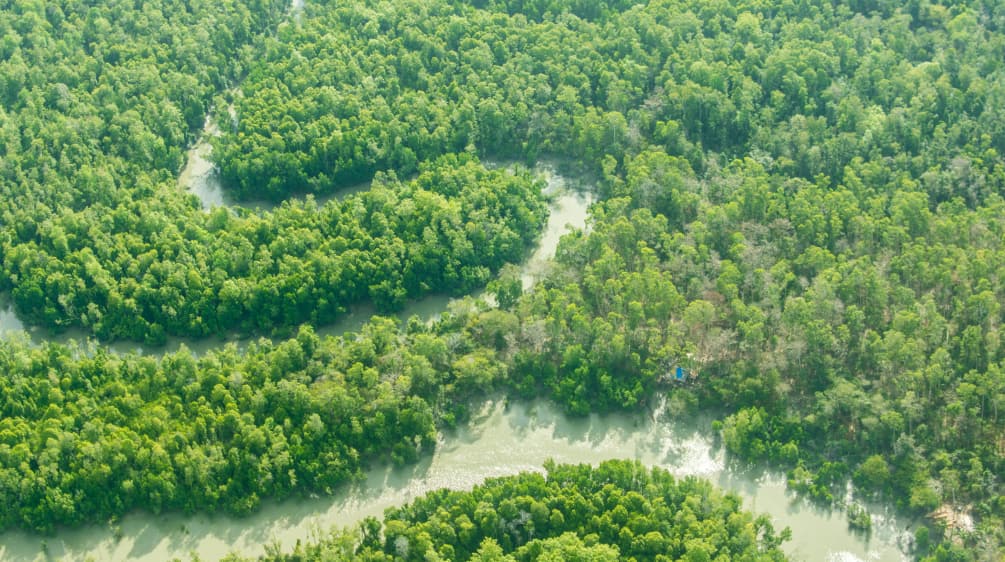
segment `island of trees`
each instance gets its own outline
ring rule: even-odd
[[[632,2],[461,0],[309,2],[300,22],[283,22],[283,2],[252,1],[108,3],[91,7],[65,0],[18,3],[0,10],[0,280],[23,318],[50,331],[79,326],[100,338],[162,342],[167,335],[203,336],[228,331],[286,337],[196,357],[186,350],[158,358],[112,355],[100,344],[30,346],[26,337],[0,340],[0,527],[44,529],[106,518],[132,508],[248,511],[263,498],[330,490],[376,458],[408,462],[432,445],[436,428],[464,421],[467,403],[497,389],[514,397],[546,395],[576,414],[637,407],[666,391],[673,416],[712,410],[726,447],[739,458],[784,467],[794,489],[829,504],[852,478],[861,494],[879,496],[921,516],[945,505],[970,510],[978,525],[967,532],[933,523],[918,534],[918,556],[939,560],[996,559],[1005,543],[1005,334],[1001,329],[1005,291],[1005,6],[993,1],[656,0]],[[549,275],[525,293],[514,268],[545,221],[541,184],[527,173],[485,169],[479,158],[533,160],[558,154],[599,178],[601,201],[592,209],[590,230],[564,237]],[[275,212],[218,209],[206,215],[174,179],[208,112],[222,115],[230,102],[236,112],[213,147],[223,178],[240,198],[285,200]],[[464,293],[487,284],[499,304],[462,306],[430,326],[377,319],[357,335],[322,340],[300,325],[330,322],[354,303],[371,300],[386,312],[430,291]],[[301,197],[372,179],[371,191],[322,204]],[[666,365],[685,362],[698,379],[666,389]],[[574,548],[626,545],[560,534],[550,538]],[[496,539],[465,547],[525,556]]]
[[[547,475],[532,473],[490,480],[470,491],[458,492],[444,490],[431,493],[405,506],[388,509],[382,522],[370,517],[354,531],[337,531],[315,543],[297,545],[292,553],[270,553],[259,560],[273,562],[333,560],[383,561],[400,560],[448,560],[490,562],[562,561],[569,560],[612,562],[620,560],[696,562],[718,560],[783,561],[787,559],[779,548],[787,533],[776,534],[767,516],[756,517],[741,510],[739,498],[722,495],[705,481],[693,478],[677,481],[661,468],[648,470],[636,462],[608,461],[595,468],[587,466],[547,465]],[[242,562],[240,557],[225,558],[225,562]]]

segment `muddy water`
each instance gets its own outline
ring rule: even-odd
[[[207,137],[218,134],[218,130],[209,118],[207,120],[203,135],[193,148],[189,150],[186,164],[179,175],[178,182],[180,188],[188,190],[199,198],[204,211],[210,211],[213,207],[233,205],[233,203],[224,191],[220,182],[218,170],[210,160],[212,149]]]
[[[178,176],[178,185],[180,189],[197,196],[204,212],[208,212],[217,207],[244,208],[251,210],[273,210],[278,204],[268,201],[239,201],[232,197],[222,185],[219,170],[211,160],[212,151],[211,138],[220,134],[220,130],[211,117],[207,117],[203,132],[196,144],[188,151],[186,164]]]
[[[638,459],[647,465],[664,467],[679,476],[697,475],[741,496],[747,509],[771,515],[777,528],[790,527],[794,538],[784,547],[795,560],[824,561],[897,561],[905,558],[898,545],[907,535],[904,522],[871,505],[874,528],[869,538],[850,532],[843,514],[824,512],[787,494],[782,474],[745,470],[730,466],[712,440],[707,423],[674,422],[663,415],[615,415],[568,418],[546,402],[506,404],[489,401],[469,426],[442,436],[436,452],[412,466],[403,468],[375,467],[359,485],[338,491],[333,497],[266,503],[255,514],[242,518],[222,516],[135,513],[123,517],[117,530],[104,525],[63,531],[45,543],[50,557],[71,560],[164,560],[196,554],[204,560],[214,560],[234,550],[246,555],[263,554],[265,545],[278,543],[287,549],[327,528],[351,525],[368,516],[380,516],[385,509],[439,488],[467,489],[491,477],[510,475],[523,471],[543,471],[542,464],[549,458],[561,463],[595,463],[614,458]],[[18,532],[0,535],[0,560],[44,560],[39,536]]]
[[[95,526],[65,530],[46,540],[30,533],[11,532],[0,535],[0,560],[164,560],[196,553],[204,560],[216,559],[233,550],[249,555],[261,554],[266,544],[277,542],[288,547],[334,525],[348,525],[437,488],[465,489],[494,476],[512,475],[525,470],[541,471],[544,460],[594,464],[610,458],[634,458],[652,466],[663,466],[679,476],[698,475],[742,496],[747,508],[772,515],[777,527],[791,527],[794,540],[785,546],[795,560],[864,561],[892,561],[905,559],[898,544],[906,540],[905,525],[882,507],[870,506],[874,529],[868,538],[850,531],[843,514],[822,511],[789,495],[780,473],[752,471],[727,465],[707,430],[664,420],[662,415],[566,417],[544,402],[506,406],[494,401],[470,426],[443,436],[436,452],[416,465],[404,468],[375,467],[361,484],[330,497],[281,502],[266,502],[260,511],[246,518],[199,515],[135,513],[125,516],[117,527]],[[534,168],[546,178],[551,214],[538,246],[520,268],[526,289],[545,273],[561,236],[571,228],[584,229],[592,196],[559,173],[553,164],[543,163]],[[208,155],[211,148],[204,138],[192,151],[179,184],[198,196],[205,210],[235,204],[225,196]],[[200,355],[226,342],[219,339],[188,340],[175,338],[162,348],[147,349],[136,343],[112,344],[114,351],[159,354],[185,346]],[[413,315],[428,321],[437,317],[457,301],[440,294],[411,303],[397,316],[403,320]],[[358,306],[334,325],[318,328],[320,335],[356,331],[373,315],[372,307]],[[0,334],[25,330],[6,297],[0,297]],[[85,333],[71,331],[54,337],[42,329],[30,328],[26,332],[33,342],[85,340]],[[212,123],[207,124],[207,134],[213,134]],[[367,188],[359,185],[348,192]],[[235,340],[242,347],[247,341]]]
[[[521,276],[524,290],[528,289],[547,272],[561,237],[572,230],[585,230],[589,227],[587,222],[589,206],[594,202],[593,186],[585,185],[581,182],[576,182],[558,172],[556,164],[549,162],[541,162],[533,168],[535,172],[543,176],[548,184],[544,192],[548,196],[550,201],[548,222],[538,245],[527,260],[521,265]]]
[[[543,461],[595,464],[611,458],[636,458],[649,465],[665,467],[680,476],[697,475],[743,497],[746,508],[771,515],[777,527],[791,527],[794,539],[785,548],[795,560],[862,561],[892,561],[905,559],[901,546],[907,538],[906,526],[881,507],[869,505],[875,527],[869,538],[849,531],[843,514],[823,511],[788,495],[780,473],[747,470],[727,465],[708,432],[691,424],[669,422],[656,415],[634,416],[618,415],[570,419],[545,402],[506,406],[501,402],[490,402],[469,426],[442,436],[437,451],[414,466],[402,468],[378,467],[368,472],[364,481],[333,496],[306,500],[265,503],[261,510],[246,518],[200,515],[131,513],[116,526],[93,526],[61,531],[57,536],[45,539],[29,533],[10,532],[0,535],[0,560],[147,560],[188,559],[193,553],[205,560],[214,560],[234,550],[247,555],[262,554],[267,543],[290,546],[334,525],[347,526],[437,488],[467,489],[491,477],[510,475],[527,470],[542,471]],[[591,197],[588,192],[572,189],[553,166],[543,165],[537,169],[547,177],[552,212],[538,247],[521,267],[525,288],[529,288],[546,270],[561,236],[571,228],[584,228]],[[207,139],[218,131],[207,121],[206,134],[190,151],[187,164],[179,178],[179,185],[198,197],[204,210],[236,204],[221,187],[218,172],[209,159],[212,148]],[[25,331],[33,342],[86,340],[86,334],[74,330],[55,336],[36,328],[25,329],[6,297],[0,297],[0,334]],[[112,344],[114,351],[161,354],[185,346],[199,354],[223,344],[219,339],[187,340],[175,337],[164,347],[149,349],[134,343]],[[428,320],[439,316],[453,300],[436,294],[408,305],[398,316],[402,319],[415,315]],[[318,329],[324,335],[358,330],[372,315],[372,309],[362,305],[344,316],[339,323]],[[289,11],[298,20],[303,10],[303,0],[293,0]],[[362,184],[335,194],[340,197],[368,188]],[[274,206],[263,201],[244,205],[268,209]]]

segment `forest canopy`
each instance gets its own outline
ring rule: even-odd
[[[67,15],[57,4],[44,9],[45,17],[16,46],[17,31],[5,36],[14,50],[2,63],[4,77],[17,94],[7,100],[1,143],[7,152],[0,175],[2,238],[0,288],[9,290],[17,312],[28,321],[58,330],[79,325],[103,340],[128,339],[159,345],[167,335],[201,337],[229,332],[289,335],[299,323],[329,324],[354,304],[370,301],[382,312],[396,311],[405,300],[434,292],[465,294],[483,285],[502,265],[518,261],[542,228],[546,214],[540,184],[528,174],[485,169],[473,155],[440,155],[397,172],[409,181],[399,181],[394,168],[386,167],[367,192],[322,204],[294,200],[272,212],[235,214],[222,207],[207,215],[172,183],[187,145],[201,126],[215,94],[248,71],[236,63],[222,64],[250,49],[251,32],[214,50],[213,42],[192,47],[189,17],[146,5],[155,22],[112,5]],[[244,26],[264,30],[280,16],[263,17],[273,6],[202,6],[196,37],[233,34]],[[109,29],[100,36],[114,46],[108,55],[80,39],[96,22]],[[32,60],[31,73],[23,56],[50,42],[67,51],[61,58]],[[176,51],[152,52],[140,38],[153,26]],[[18,25],[32,14],[3,13],[5,25]]]
[[[300,23],[284,22],[279,3],[200,2],[82,7],[71,1],[0,10],[0,264],[0,283],[27,322],[53,328],[80,326],[101,337],[162,341],[167,334],[201,336],[227,330],[292,333],[298,324],[328,322],[354,301],[372,300],[388,311],[428,291],[464,292],[488,284],[499,305],[467,304],[430,326],[376,321],[354,338],[316,340],[306,327],[294,339],[258,346],[245,355],[224,349],[197,360],[186,351],[158,360],[7,339],[0,439],[0,492],[15,509],[1,524],[44,528],[112,515],[136,505],[245,511],[265,497],[320,490],[352,476],[367,459],[414,459],[438,427],[463,420],[466,401],[497,388],[515,397],[547,395],[574,413],[641,407],[664,391],[674,415],[716,411],[724,444],[736,457],[786,468],[792,488],[828,504],[843,496],[846,482],[924,517],[944,505],[969,510],[978,523],[969,533],[932,522],[933,537],[919,536],[917,556],[939,560],[1001,557],[1005,523],[1005,340],[1001,329],[1005,291],[1005,8],[1000,2],[764,1],[361,1],[308,3]],[[485,169],[478,159],[534,159],[561,156],[598,177],[601,200],[592,210],[589,230],[564,237],[548,276],[525,292],[511,266],[533,241],[545,219],[539,183],[528,174]],[[177,191],[173,178],[207,114],[233,101],[236,119],[224,121],[214,149],[223,178],[237,196],[287,201],[275,213],[201,212],[192,196]],[[322,205],[299,198],[373,179],[371,192]],[[666,364],[685,363],[698,379],[667,389]],[[363,427],[381,431],[372,443],[360,441]],[[338,469],[311,462],[320,455]]]

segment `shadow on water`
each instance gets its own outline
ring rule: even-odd
[[[662,466],[678,476],[701,476],[744,498],[746,508],[770,514],[778,528],[791,526],[795,540],[785,548],[796,560],[900,560],[905,523],[894,516],[890,507],[863,503],[873,516],[873,531],[868,538],[850,532],[843,513],[831,513],[792,497],[785,489],[784,475],[767,469],[731,464],[710,430],[711,416],[668,419],[665,410],[571,417],[545,401],[509,402],[497,397],[473,408],[469,422],[442,434],[437,449],[405,467],[374,465],[360,480],[335,490],[331,496],[264,501],[259,510],[247,516],[130,513],[114,528],[104,525],[66,529],[47,539],[25,532],[0,533],[0,560],[42,560],[53,558],[72,560],[143,560],[188,559],[191,552],[209,561],[234,551],[251,556],[263,553],[265,545],[278,541],[287,548],[333,526],[350,526],[369,516],[380,516],[387,507],[404,503],[438,488],[466,489],[489,478],[531,470],[540,471],[548,458],[560,463],[595,463],[614,458],[635,458],[650,466]],[[537,166],[546,176],[553,211],[538,247],[522,268],[525,282],[534,282],[568,227],[584,228],[591,196],[566,183],[554,163]],[[225,343],[233,346],[227,352],[242,352],[253,339],[209,339],[201,341],[173,340],[161,349],[147,349],[135,344],[111,345],[116,352],[159,354],[186,347],[200,355]],[[397,317],[401,322],[414,314],[428,321],[448,310],[454,300],[441,294],[409,304]],[[352,308],[338,323],[317,329],[321,336],[358,331],[374,311],[365,305]],[[0,296],[0,334],[25,330],[4,295]],[[51,338],[34,328],[26,331],[32,342],[84,340],[82,333],[68,332]],[[48,553],[40,547],[45,539]]]
[[[553,426],[551,438],[573,444],[584,444],[591,447],[598,447],[607,441],[622,442],[627,442],[637,430],[632,423],[634,416],[625,416],[621,419],[611,420],[609,415],[590,414],[584,417],[567,417],[557,412],[548,412],[554,414],[545,420],[545,425]]]
[[[484,430],[492,415],[494,406],[498,402],[502,403],[504,410],[508,408],[508,402],[505,397],[498,395],[470,408],[469,417],[466,422],[459,424],[455,427],[441,430],[437,446],[438,451],[449,452],[479,441],[483,438]]]
[[[495,397],[474,408],[471,421],[441,435],[439,447],[408,466],[373,465],[359,480],[335,490],[334,495],[263,502],[259,510],[247,516],[131,513],[120,520],[118,534],[107,525],[64,530],[49,541],[49,554],[70,560],[83,560],[89,556],[99,560],[161,560],[188,556],[191,551],[208,560],[220,557],[233,550],[249,556],[261,554],[265,545],[277,542],[288,549],[326,529],[354,525],[367,516],[380,517],[386,508],[405,503],[439,488],[467,489],[489,478],[510,475],[529,470],[541,472],[545,461],[595,464],[611,458],[635,458],[650,466],[662,466],[679,477],[698,475],[742,497],[746,508],[770,514],[777,528],[792,527],[794,541],[785,548],[795,560],[899,560],[904,524],[887,511],[875,510],[873,533],[867,538],[849,531],[843,512],[828,512],[792,498],[785,489],[784,475],[759,467],[741,467],[725,461],[723,451],[716,451],[705,419],[663,421],[651,415],[617,414],[570,418],[548,401],[510,402]],[[0,559],[42,559],[39,536],[11,531],[0,536]]]

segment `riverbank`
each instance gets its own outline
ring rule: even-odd
[[[699,476],[743,498],[745,508],[771,516],[777,529],[790,527],[794,539],[783,547],[794,560],[873,561],[890,562],[908,559],[901,549],[909,534],[904,523],[887,508],[868,505],[874,526],[868,538],[849,529],[843,512],[825,511],[786,492],[784,474],[730,465],[721,449],[716,446],[707,420],[669,420],[661,413],[594,415],[581,418],[567,417],[549,402],[511,403],[498,399],[485,402],[471,422],[454,431],[442,433],[436,452],[422,457],[418,463],[404,467],[374,466],[359,483],[337,490],[333,496],[265,503],[249,517],[135,513],[127,514],[115,525],[63,530],[50,539],[19,531],[0,534],[0,560],[46,560],[46,556],[66,560],[163,560],[195,554],[204,560],[215,560],[234,550],[248,557],[263,553],[265,546],[276,544],[289,550],[298,540],[307,541],[333,526],[347,526],[438,488],[468,489],[488,478],[542,470],[546,459],[561,463],[595,463],[614,458],[638,459],[646,465],[664,467],[678,477]]]
[[[529,251],[526,259],[518,265],[526,289],[546,273],[548,264],[554,256],[560,237],[571,230],[581,230],[587,227],[588,209],[595,199],[594,194],[579,183],[571,181],[560,173],[554,162],[543,162],[532,168],[536,173],[542,175],[546,182],[544,192],[549,202],[549,217],[537,244]],[[234,334],[225,338],[189,338],[169,337],[164,345],[153,347],[134,342],[119,341],[101,345],[118,354],[133,353],[158,356],[173,353],[184,347],[198,356],[231,343],[242,349],[259,337],[242,337]],[[73,342],[85,344],[91,339],[87,332],[76,328],[53,334],[43,328],[27,326],[19,319],[7,295],[0,295],[0,337],[19,332],[26,332],[34,346],[49,341],[65,344]],[[436,320],[456,299],[444,294],[433,294],[406,304],[403,309],[393,315],[402,322],[415,315],[425,322]],[[316,327],[318,336],[335,335],[358,331],[377,312],[371,303],[359,303],[353,306],[334,323]],[[189,182],[187,187],[198,197],[206,210],[218,205],[231,205],[236,203],[216,199],[212,171],[205,173],[182,172]],[[205,160],[205,139],[190,151],[190,159],[186,169],[211,170],[211,165]],[[364,188],[357,186],[334,194],[341,198]]]

